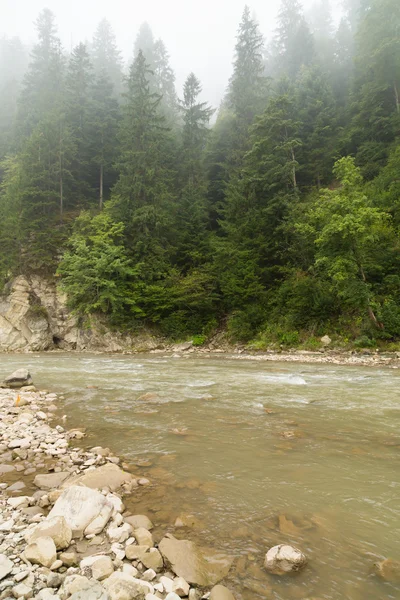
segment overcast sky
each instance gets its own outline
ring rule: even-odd
[[[221,98],[230,75],[236,32],[246,0],[159,0],[65,0],[0,0],[0,33],[9,36],[18,36],[25,42],[33,43],[35,39],[33,23],[41,9],[47,7],[55,13],[61,39],[67,50],[81,41],[90,40],[99,21],[105,16],[111,23],[118,38],[118,43],[127,61],[132,54],[134,41],[138,27],[144,20],[149,23],[155,36],[163,39],[171,56],[171,63],[176,73],[179,94],[184,80],[191,70],[202,80],[205,98],[215,106]],[[263,34],[268,38],[273,30],[280,0],[249,0],[248,4],[258,19]],[[316,0],[304,0],[304,7],[310,9]],[[332,4],[339,4],[339,0],[332,0]]]

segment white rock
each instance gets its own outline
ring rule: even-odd
[[[11,519],[9,519],[0,524],[0,532],[7,532],[11,531],[14,525],[14,521],[11,517]]]
[[[180,596],[179,596],[175,593],[174,592],[169,592],[165,598],[165,600],[180,600]]]
[[[165,576],[161,576],[160,578],[160,582],[163,586],[165,592],[168,593],[173,592],[174,586],[174,581],[171,579]]]
[[[27,599],[32,597],[33,596],[33,592],[32,588],[28,586],[24,583],[20,583],[12,588],[12,592],[15,598],[22,598]]]
[[[156,577],[157,576],[156,572],[152,569],[148,569],[143,573],[142,578],[145,581],[149,581],[149,582],[153,581]]]
[[[12,570],[14,566],[13,562],[11,562],[6,555],[2,554],[0,554],[0,580],[4,579]]]
[[[49,517],[31,530],[26,533],[25,537],[28,543],[35,541],[38,538],[47,536],[52,538],[56,546],[57,550],[62,550],[68,548],[72,539],[72,531],[70,527],[63,516],[56,516],[54,517]]]
[[[71,486],[65,490],[55,504],[48,517],[59,516],[63,516],[68,524],[72,528],[73,537],[79,537],[84,533],[85,535],[101,533],[110,518],[113,511],[113,505],[99,492],[90,488],[75,486]]]
[[[56,594],[55,595],[55,590],[52,588],[45,588],[41,590],[40,590],[36,596],[35,595],[35,600],[60,600],[60,596]]]
[[[7,499],[7,504],[9,504],[12,508],[16,509],[23,506],[28,506],[33,499],[31,497],[27,496],[21,496],[17,497]]]
[[[41,537],[26,547],[24,553],[26,559],[30,562],[34,564],[39,564],[45,567],[49,568],[55,561],[57,557],[56,552],[56,547],[54,542],[51,537]]]
[[[100,581],[112,575],[114,571],[114,567],[112,561],[110,557],[105,555],[98,555],[94,556],[88,557],[82,560],[80,564],[81,569],[87,568],[91,569],[93,579]]]
[[[301,570],[307,563],[307,557],[298,549],[288,545],[279,545],[272,548],[267,552],[264,565],[267,570],[273,574],[282,575],[286,573],[295,572]]]
[[[103,582],[104,587],[107,591],[111,599],[112,600],[124,600],[132,598],[133,599],[137,597],[141,594],[153,593],[154,590],[151,585],[147,583],[121,572],[114,572],[111,576]]]
[[[153,537],[151,533],[147,530],[146,529],[141,527],[141,528],[136,529],[133,531],[133,535],[137,541],[138,545],[142,545],[150,547],[154,546]]]
[[[98,581],[92,580],[82,576],[76,575],[66,576],[63,584],[60,589],[59,594],[61,599],[65,600],[68,598],[71,600],[110,600],[106,592]]]
[[[178,596],[183,597],[188,596],[190,588],[189,584],[181,577],[177,577],[173,582],[173,592],[175,592]]]
[[[132,528],[128,523],[126,523],[120,527],[109,527],[107,530],[107,535],[111,543],[117,542],[122,543],[128,539],[130,535]]]
[[[124,563],[122,567],[122,571],[127,574],[133,577],[137,577],[138,573],[139,573],[137,569],[130,564],[126,563]]]
[[[47,416],[45,412],[41,411],[38,411],[36,414],[37,417],[41,420],[47,420]]]

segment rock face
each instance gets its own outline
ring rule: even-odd
[[[307,558],[300,550],[288,545],[279,545],[270,549],[266,554],[264,566],[269,572],[278,575],[284,575],[284,574],[296,572],[304,568],[307,563]]]
[[[80,537],[83,533],[86,535],[101,533],[113,513],[113,505],[99,492],[86,487],[72,486],[65,490],[56,502],[48,517],[63,516],[66,522],[71,529],[73,537]]]
[[[128,473],[125,472],[116,465],[111,463],[109,463],[100,467],[71,478],[64,482],[62,487],[65,488],[72,486],[84,486],[93,489],[99,489],[108,488],[112,491],[115,491],[122,486],[123,483],[128,483],[132,480],[132,476]]]
[[[193,542],[186,540],[178,540],[169,534],[160,541],[159,550],[167,563],[175,574],[190,583],[202,586],[211,586],[216,584],[227,575],[233,562],[232,558],[224,554],[211,549],[202,549],[196,546]]]
[[[0,352],[27,351],[42,351],[57,348],[68,350],[82,350],[89,349],[116,352],[136,346],[142,351],[149,351],[159,347],[160,341],[147,334],[143,334],[135,338],[109,331],[105,322],[98,317],[90,317],[90,327],[81,328],[76,318],[72,316],[67,308],[67,298],[57,287],[55,282],[32,274],[30,277],[20,276],[8,284],[4,293],[0,297]]]
[[[4,383],[6,387],[13,388],[20,388],[24,386],[30,386],[33,382],[32,377],[27,369],[22,368],[17,370],[10,375],[5,378]],[[1,329],[0,332],[1,335]]]

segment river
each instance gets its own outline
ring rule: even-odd
[[[210,546],[223,549],[238,558],[227,582],[239,599],[271,598],[275,600],[318,599],[380,600],[400,597],[400,584],[379,580],[372,572],[373,563],[382,556],[400,560],[400,429],[400,372],[393,369],[262,362],[222,355],[209,357],[148,355],[130,356],[51,353],[1,356],[2,376],[21,366],[29,367],[37,386],[64,394],[68,427],[85,426],[89,434],[84,444],[108,446],[130,464],[133,471],[150,479],[153,485],[142,489],[127,503],[130,511],[145,512],[156,524],[156,538],[167,530]],[[277,543],[290,543],[302,549],[309,557],[309,566],[293,579],[268,576],[262,568],[266,550]],[[176,518],[189,524],[189,528],[173,529]]]

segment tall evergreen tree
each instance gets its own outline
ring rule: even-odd
[[[249,7],[246,6],[239,26],[236,43],[233,75],[230,80],[228,94],[228,102],[239,119],[249,125],[256,114],[262,109],[265,101],[265,85],[263,57],[263,39],[256,21],[251,16]]]
[[[181,108],[183,119],[181,170],[181,190],[179,206],[177,215],[179,230],[179,236],[177,252],[179,262],[186,270],[204,263],[208,250],[207,219],[207,186],[204,162],[204,154],[209,133],[208,125],[214,110],[205,102],[199,102],[199,96],[202,90],[200,82],[192,72],[186,80]]]
[[[155,91],[162,97],[161,104],[161,108],[167,118],[172,124],[176,124],[178,116],[178,102],[175,84],[175,75],[173,70],[170,65],[168,52],[163,41],[160,39],[155,42],[153,49],[154,71],[154,79]]]
[[[110,22],[106,19],[102,19],[99,24],[94,35],[91,48],[92,60],[95,74],[102,77],[105,73],[110,80],[113,86],[114,92],[118,97],[122,92],[122,71],[123,63],[121,53],[117,46],[116,37],[112,29]]]
[[[69,125],[75,140],[76,151],[72,167],[74,179],[73,197],[75,206],[80,208],[85,207],[86,203],[94,198],[94,185],[92,167],[92,144],[90,138],[91,128],[90,128],[92,109],[90,92],[93,81],[93,67],[86,46],[81,43],[74,49],[70,58],[66,80],[66,87],[65,108]]]
[[[278,25],[275,37],[275,45],[276,61],[275,72],[281,74],[285,74],[291,78],[298,75],[302,66],[308,66],[313,62],[315,55],[314,41],[307,23],[304,17],[301,4],[298,0],[282,0],[278,18]]]
[[[57,36],[53,13],[45,8],[40,14],[35,24],[38,36],[38,42],[33,49],[28,70],[26,74],[19,102],[18,119],[19,130],[22,137],[30,134],[38,123],[61,102],[63,86],[64,67],[65,63],[59,38]]]
[[[91,157],[96,171],[95,176],[96,182],[95,186],[97,191],[100,211],[103,208],[104,200],[108,198],[111,189],[115,182],[116,174],[114,166],[117,155],[117,134],[119,118],[119,108],[118,103],[113,92],[113,84],[104,70],[96,79],[91,91],[91,113],[89,126],[90,128],[90,147]]]

